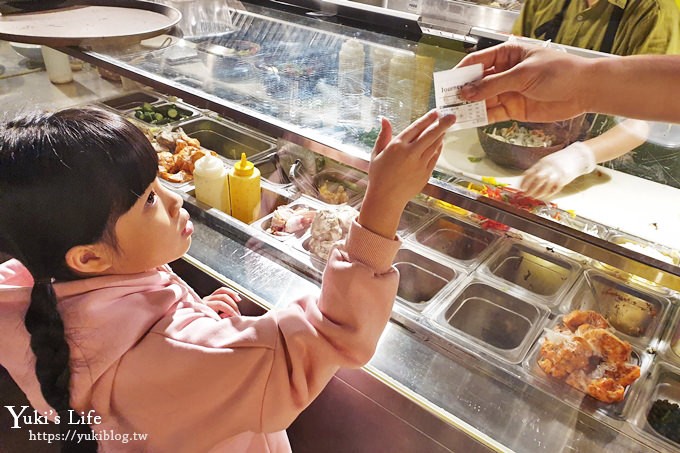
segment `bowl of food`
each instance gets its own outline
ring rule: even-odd
[[[489,159],[501,166],[524,170],[529,168],[540,159],[565,147],[578,139],[582,131],[584,123],[584,116],[572,120],[553,123],[531,123],[512,121],[501,122],[488,125],[477,129],[479,140],[483,150]]]

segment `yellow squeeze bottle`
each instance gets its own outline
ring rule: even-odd
[[[246,154],[242,152],[240,161],[235,164],[228,174],[230,198],[231,200],[231,215],[245,223],[251,223],[260,217],[261,189],[260,182],[261,178],[259,169],[255,168],[254,164],[246,160]]]

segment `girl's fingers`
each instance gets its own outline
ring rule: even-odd
[[[214,294],[204,299],[205,303],[216,304],[221,304],[219,305],[225,304],[233,309],[234,311],[239,312],[238,306],[236,301],[230,296],[226,294]]]
[[[374,145],[373,154],[372,152],[374,158],[376,156],[385,149],[392,139],[392,127],[390,122],[387,118],[383,117],[381,119],[381,129]]]
[[[206,305],[217,313],[223,318],[227,317],[236,316],[240,314],[239,312],[229,305],[221,301],[217,300],[212,300],[210,301],[206,301]]]
[[[220,287],[212,293],[213,295],[218,294],[226,294],[232,297],[232,299],[236,300],[237,302],[242,300],[239,294],[235,291],[229,288],[224,287]]]
[[[427,168],[429,173],[431,173],[434,169],[443,149],[443,142],[442,142],[434,149],[434,153],[431,155],[427,164]]]
[[[432,124],[439,118],[438,110],[434,109],[421,117],[406,128],[398,135],[404,142],[409,143],[413,141],[417,138]]]

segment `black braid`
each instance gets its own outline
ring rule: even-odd
[[[56,308],[57,301],[53,286],[50,282],[42,281],[34,285],[31,295],[31,301],[25,317],[25,324],[28,331],[31,335],[31,347],[36,357],[36,373],[45,399],[59,414],[59,424],[62,441],[62,452],[97,452],[97,443],[92,440],[78,442],[78,436],[67,435],[74,432],[88,435],[82,439],[91,438],[91,431],[89,427],[83,424],[69,425],[70,395],[70,387],[69,348],[65,338],[63,322]]]

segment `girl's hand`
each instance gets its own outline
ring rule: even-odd
[[[241,315],[237,305],[241,300],[240,296],[234,291],[225,287],[219,288],[210,295],[202,299],[204,303],[220,315],[221,318],[224,318]]]
[[[445,132],[456,120],[452,114],[440,118],[437,110],[432,110],[409,126],[395,138],[391,138],[392,128],[389,121],[383,117],[381,131],[375,143],[368,174],[368,186],[358,221],[361,225],[377,234],[391,239],[395,236],[400,217],[408,201],[419,193],[428,181],[441,152]]]

